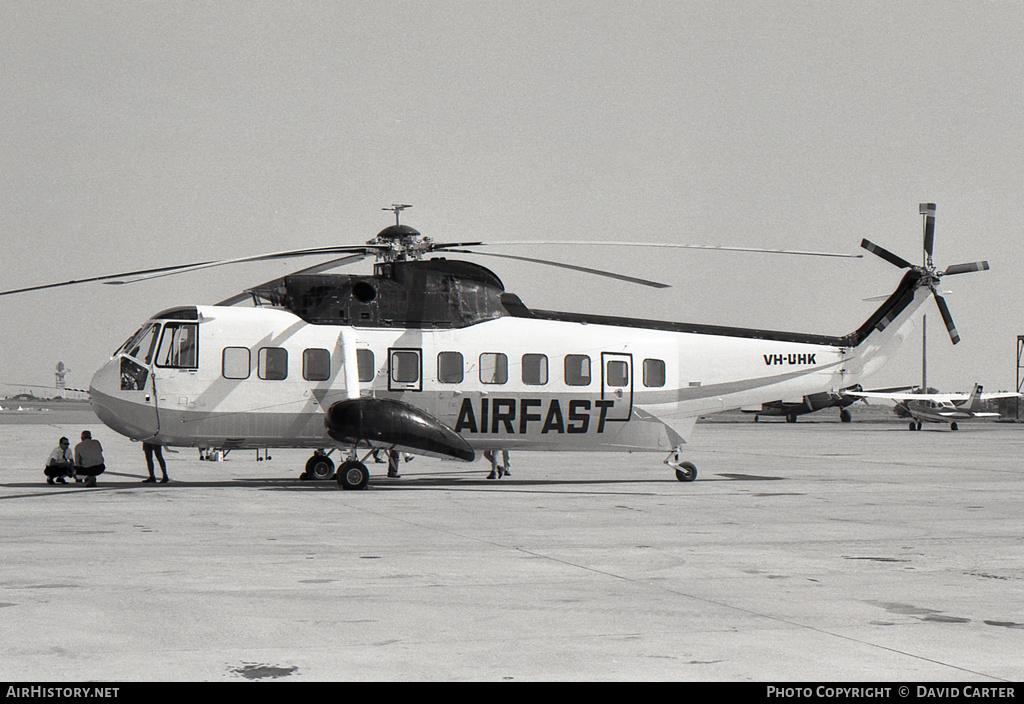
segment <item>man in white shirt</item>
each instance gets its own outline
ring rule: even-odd
[[[74,465],[74,457],[70,447],[70,440],[66,437],[61,437],[58,445],[50,454],[44,468],[44,474],[46,475],[48,484],[66,484],[64,477],[71,476]]]

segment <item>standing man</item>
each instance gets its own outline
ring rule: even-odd
[[[92,438],[90,431],[86,430],[81,433],[82,441],[76,445],[74,453],[76,481],[78,475],[86,477],[85,484],[88,488],[96,485],[96,477],[105,471],[104,459],[100,442]]]
[[[154,467],[154,454],[160,466],[162,477],[159,481],[161,483],[167,483],[169,479],[166,468],[165,461],[162,455],[162,447],[159,445],[143,441],[143,448],[146,460],[149,475],[148,478],[143,480],[143,483],[154,483],[158,481],[155,476]]]

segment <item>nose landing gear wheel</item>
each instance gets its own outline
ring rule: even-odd
[[[365,465],[357,460],[348,460],[339,467],[337,473],[337,482],[342,489],[365,489],[368,483],[369,473]]]

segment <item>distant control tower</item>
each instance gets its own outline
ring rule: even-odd
[[[58,395],[63,396],[66,388],[66,375],[69,370],[65,367],[64,363],[59,361],[56,366],[55,377],[55,387],[58,391]]]

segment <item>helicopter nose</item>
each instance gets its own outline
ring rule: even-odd
[[[89,396],[94,412],[107,425],[113,427],[112,422],[117,422],[117,415],[116,410],[118,406],[115,396],[119,390],[119,382],[118,365],[116,359],[111,359],[94,374],[89,387]]]
[[[121,385],[120,358],[113,358],[100,368],[94,375],[90,383],[89,394],[94,413],[107,426],[119,433],[133,439],[146,439],[152,437],[158,429],[154,404],[150,403],[150,394],[138,391],[132,392],[123,391]],[[134,397],[144,394],[142,398]]]

